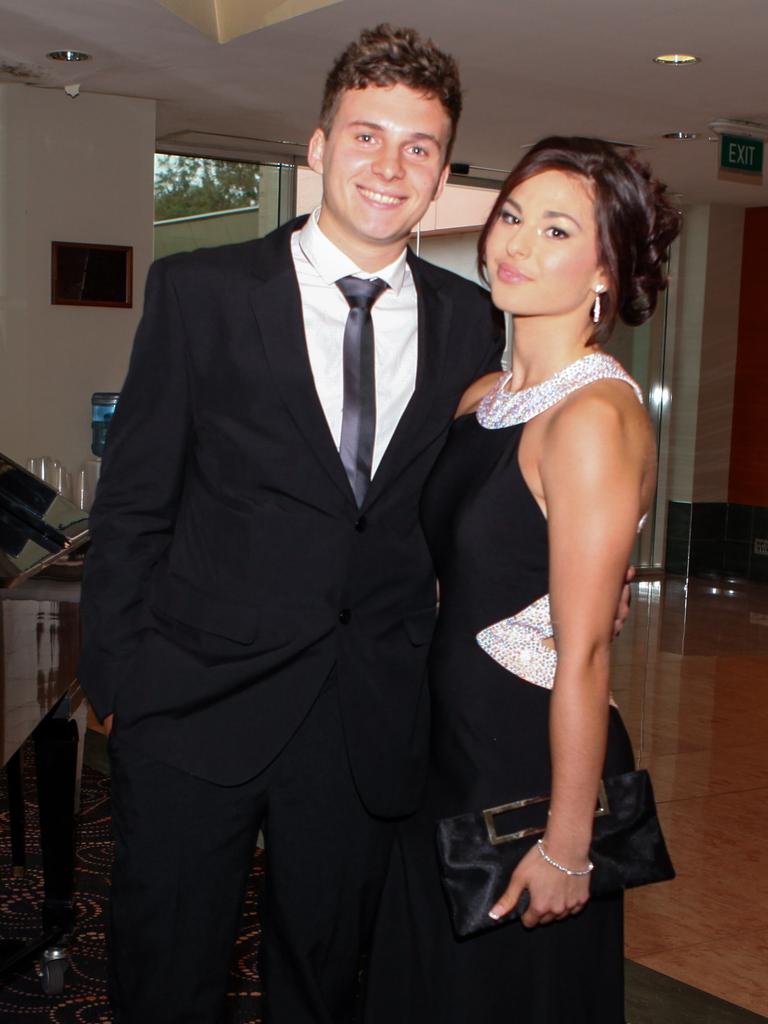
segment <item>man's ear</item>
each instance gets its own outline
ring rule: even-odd
[[[447,179],[450,173],[450,165],[448,162],[441,172],[431,201],[435,201],[440,198],[444,190]]]
[[[307,160],[311,169],[320,174],[323,174],[323,157],[326,138],[322,128],[317,128],[311,137],[308,146]]]

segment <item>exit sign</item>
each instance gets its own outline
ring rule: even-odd
[[[762,183],[764,144],[762,140],[754,138],[729,135],[722,135],[720,142],[720,176],[729,179]]]

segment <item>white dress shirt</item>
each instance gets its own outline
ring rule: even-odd
[[[336,448],[340,445],[343,404],[343,336],[350,305],[334,282],[350,274],[366,279],[379,278],[389,285],[372,308],[375,352],[376,418],[372,473],[376,470],[415,388],[417,361],[417,293],[405,251],[391,264],[374,274],[363,271],[323,234],[318,224],[319,208],[312,213],[304,226],[291,237],[292,255],[301,295],[304,327],[309,359],[316,389]]]

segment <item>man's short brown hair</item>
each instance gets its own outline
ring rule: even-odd
[[[451,152],[462,107],[461,88],[457,63],[451,56],[438,49],[431,40],[425,40],[413,29],[392,26],[386,23],[361,33],[359,39],[349,45],[338,58],[327,76],[319,122],[320,127],[325,135],[329,135],[341,96],[347,90],[402,84],[439,100],[450,119],[451,131],[445,158],[447,163]]]

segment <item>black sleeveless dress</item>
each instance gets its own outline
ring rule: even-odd
[[[524,424],[487,430],[472,413],[457,420],[428,483],[422,502],[422,518],[440,585],[440,612],[431,654],[432,738],[431,767],[422,811],[402,827],[382,901],[371,958],[364,1024],[624,1024],[622,898],[591,900],[582,914],[529,930],[514,921],[460,941],[454,936],[440,882],[435,851],[435,822],[439,819],[551,791],[548,725],[550,690],[522,679],[497,662],[477,642],[483,629],[535,604],[548,590],[547,524],[518,467],[518,449]],[[634,769],[632,749],[617,710],[610,708],[606,776]]]

